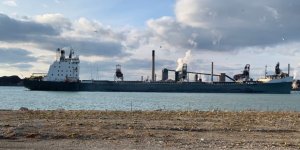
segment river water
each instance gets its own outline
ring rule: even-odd
[[[213,110],[234,111],[246,110],[269,111],[300,111],[300,92],[292,92],[292,94],[242,94],[228,93],[224,94],[204,93],[156,93],[112,92],[61,92],[39,91],[30,91],[23,87],[0,87],[0,109],[10,109],[17,110],[21,107],[26,107],[35,110],[54,110],[58,109],[73,110],[124,110],[128,111],[133,110],[192,110],[209,111]]]

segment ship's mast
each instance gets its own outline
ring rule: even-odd
[[[265,78],[267,78],[267,64],[265,67]]]
[[[56,52],[56,61],[58,61],[60,57],[60,53],[61,49],[59,47]]]

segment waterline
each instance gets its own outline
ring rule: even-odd
[[[21,107],[26,107],[35,110],[54,110],[58,109],[73,110],[123,110],[127,111],[136,110],[198,110],[202,111],[219,110],[237,111],[244,110],[273,111],[300,111],[300,92],[292,92],[292,94],[251,94],[221,93],[150,93],[106,92],[60,92],[38,91],[30,91],[22,87],[0,87],[0,109],[10,109],[17,110]]]

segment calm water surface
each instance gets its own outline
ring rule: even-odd
[[[194,93],[139,93],[117,92],[60,92],[38,91],[30,91],[23,87],[0,87],[0,109],[12,109],[16,110],[21,107],[25,107],[36,110],[53,110],[57,109],[76,110],[153,110],[163,109],[170,110],[202,110],[204,111],[216,109],[225,110],[233,110],[235,111],[252,109],[262,111],[282,111],[286,110],[291,111],[300,111],[300,92],[294,92],[291,94],[236,94],[232,93],[228,94]]]

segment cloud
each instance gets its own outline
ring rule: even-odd
[[[18,48],[0,48],[0,54],[1,52],[0,59],[0,63],[5,64],[13,64],[17,65],[19,63],[26,63],[38,61],[37,60],[35,57],[29,56],[32,54],[26,50]]]
[[[33,66],[33,65],[25,63],[19,63],[15,64],[12,64],[11,67],[13,67],[17,68],[21,71],[29,71]]]
[[[5,0],[1,3],[3,4],[11,7],[16,7],[17,5],[16,1],[14,0]]]
[[[60,34],[54,28],[48,25],[38,23],[31,21],[23,21],[14,19],[7,16],[3,14],[0,14],[0,41],[13,42],[18,42],[33,41],[36,39],[44,38],[46,36],[54,36]]]
[[[91,21],[84,18],[81,18],[76,21],[72,22],[60,14],[47,14],[35,16],[31,20],[28,16],[26,21],[15,19],[7,16],[3,14],[0,14],[0,40],[5,42],[9,42],[11,43],[15,42],[19,43],[28,42],[34,43],[38,48],[44,48],[42,49],[53,51],[58,48],[67,47],[72,47],[77,50],[79,50],[81,55],[88,56],[98,55],[107,56],[128,56],[129,54],[125,52],[125,48],[122,42],[125,38],[124,39],[123,33],[116,32],[96,21]]]
[[[140,69],[147,70],[151,70],[152,64],[152,60],[136,59],[133,59],[129,60],[123,63],[125,67],[131,70],[136,70]],[[177,63],[175,61],[163,60],[157,60],[156,59],[155,64],[157,70],[161,70],[165,66],[173,66]]]
[[[65,18],[62,14],[56,13],[54,14],[48,14],[38,15],[34,17],[34,21],[38,22],[38,23],[50,25],[53,27],[54,27],[58,30],[61,30],[70,28],[72,23],[71,22],[69,19]]]
[[[54,38],[40,39],[36,41],[41,43],[38,46],[38,47],[53,51],[54,51],[58,48],[71,47],[77,51],[78,51],[80,55],[87,56],[104,56],[108,57],[119,56],[124,56],[129,55],[129,54],[123,51],[123,47],[121,43],[119,42],[107,42],[84,39],[68,38],[56,37],[52,37]]]
[[[162,16],[158,18],[154,18],[147,20],[145,28],[127,27],[113,27],[103,24],[97,20],[88,19],[83,17],[76,19],[70,19],[59,13],[30,16],[20,19],[1,14],[0,17],[0,40],[11,47],[16,44],[21,45],[30,44],[33,48],[43,51],[50,51],[54,52],[59,47],[71,47],[79,52],[82,58],[86,59],[94,57],[101,57],[104,61],[97,62],[104,68],[113,68],[105,72],[114,72],[115,65],[120,63],[129,74],[137,74],[148,72],[151,65],[151,50],[155,49],[161,58],[165,58],[161,63],[157,60],[157,66],[167,67],[171,69],[176,67],[176,62],[177,58],[182,57],[187,50],[191,50],[195,60],[202,60],[199,62],[192,61],[188,66],[190,70],[199,70],[199,64],[202,71],[209,71],[210,62],[214,61],[218,64],[222,64],[220,71],[235,73],[237,68],[243,68],[244,64],[249,63],[253,66],[261,66],[260,70],[264,69],[262,64],[269,62],[272,64],[278,61],[287,62],[291,56],[296,55],[295,59],[299,54],[300,32],[299,28],[300,24],[300,8],[300,4],[297,0],[283,1],[279,0],[265,1],[255,0],[250,2],[238,0],[219,1],[213,0],[175,0],[174,16]],[[295,64],[299,60],[292,60]],[[87,69],[84,74],[89,74]],[[47,57],[52,53],[46,53]],[[110,78],[112,74],[107,73]],[[269,57],[271,53],[273,57]],[[202,69],[204,67],[209,69]]]
[[[216,0],[177,0],[175,11],[176,17],[179,22],[192,26],[196,27],[209,28],[214,28],[216,27],[223,28],[221,27],[228,28],[230,24],[234,27],[256,27],[251,25],[255,25],[261,26],[260,23],[265,23],[269,24],[274,23],[279,19],[284,19],[289,12],[296,10],[298,2],[296,0],[292,0],[288,2],[278,0],[270,1],[265,1],[255,0],[250,2],[246,2],[238,0],[231,0],[224,2],[220,2]],[[290,7],[293,10],[289,10]]]
[[[117,30],[112,30],[109,26],[105,26],[99,22],[94,20],[89,20],[85,18],[82,17],[72,23],[71,28],[70,30],[66,31],[61,35],[64,37],[78,38],[91,39],[96,39],[99,41],[113,41],[115,42],[123,40],[123,34],[116,31]]]
[[[299,5],[300,7],[300,2],[296,0],[286,1],[275,0],[273,1],[264,1],[256,0],[249,2],[237,0],[231,0],[222,2],[214,0],[176,0],[175,11],[176,17],[163,17],[148,21],[148,26],[153,35],[167,42],[171,45],[179,46],[183,48],[188,49],[192,47],[196,50],[221,51],[230,51],[251,46],[259,46],[263,47],[283,43],[297,41],[300,39],[300,32],[298,28],[300,25],[300,16],[295,14],[300,14]]]
[[[190,26],[185,25],[175,20],[174,18],[170,17],[162,17],[158,19],[152,19],[147,22],[148,27],[150,31],[152,34],[153,38],[158,38],[157,42],[158,41],[163,41],[170,45],[174,48],[185,49],[183,50],[192,49],[196,50],[203,49],[208,49],[213,50],[217,46],[213,44],[214,37],[213,32],[200,28],[194,28]]]

